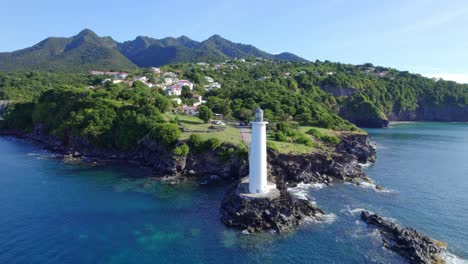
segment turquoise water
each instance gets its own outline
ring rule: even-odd
[[[219,220],[220,202],[228,183],[218,180],[205,184],[197,182],[174,186],[147,179],[152,173],[142,168],[127,166],[102,166],[66,164],[30,143],[10,138],[0,137],[0,263],[304,263],[406,263],[399,256],[382,248],[377,235],[359,220],[358,208],[365,208],[394,219],[404,225],[413,226],[433,237],[448,242],[450,252],[461,258],[468,258],[468,137],[468,124],[403,124],[387,129],[369,131],[378,148],[378,161],[366,171],[377,183],[388,188],[388,192],[377,192],[373,189],[341,184],[325,187],[317,185],[294,189],[298,194],[306,194],[329,214],[322,222],[309,222],[291,234],[279,234],[244,235],[237,231],[225,227]]]

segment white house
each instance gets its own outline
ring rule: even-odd
[[[175,84],[173,85],[167,86],[165,92],[166,90],[166,94],[170,96],[180,96],[182,92],[182,86]]]
[[[217,82],[214,82],[209,85],[205,86],[205,90],[209,91],[213,89],[220,88],[221,88],[221,84]]]
[[[175,83],[180,86],[182,86],[180,87],[186,86],[190,88],[190,90],[193,90],[193,85],[194,87],[193,83],[187,80],[180,80]]]
[[[155,67],[151,67],[151,71],[152,69],[153,73],[158,74],[162,71],[160,69]]]
[[[203,100],[201,95],[193,94],[192,97],[197,100],[195,101],[197,102],[193,103],[193,106],[198,106],[207,102]]]
[[[162,72],[162,77],[167,78],[177,78],[178,76],[176,73],[172,72],[164,72],[163,74]]]
[[[178,105],[182,104],[182,100],[179,98],[172,98],[171,100],[176,102]]]
[[[189,106],[185,105],[181,107],[181,110],[183,114],[190,115],[196,115],[200,112],[198,112],[198,107],[196,106]]]
[[[164,82],[166,85],[170,85],[175,83],[179,80],[176,78],[164,78]]]
[[[215,82],[214,81],[214,79],[212,77],[206,76],[204,78],[206,82],[211,83]]]

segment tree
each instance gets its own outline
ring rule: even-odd
[[[206,123],[208,123],[211,118],[213,118],[213,113],[211,109],[206,106],[203,105],[199,107],[199,113],[198,115],[200,119],[201,119]]]

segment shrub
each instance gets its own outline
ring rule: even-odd
[[[150,134],[150,136],[154,139],[167,146],[170,146],[175,144],[179,138],[181,134],[179,127],[175,124],[170,123],[167,123],[163,124],[158,124],[154,126]]]
[[[216,138],[210,138],[205,142],[205,146],[209,149],[213,151],[220,147],[222,145],[222,141],[220,139]]]
[[[274,138],[276,141],[285,142],[287,141],[287,136],[281,131],[279,131],[274,134]]]
[[[312,147],[313,145],[313,144],[312,140],[305,135],[303,134],[298,134],[295,139],[295,142],[301,144],[303,144],[307,146]]]
[[[340,143],[341,142],[340,138],[335,136],[323,134],[319,130],[315,128],[311,128],[307,133],[324,142],[332,145],[336,145]]]
[[[189,138],[188,142],[190,146],[190,147],[196,151],[202,151],[204,146],[203,145],[204,142],[200,135],[196,134],[191,134]]]
[[[188,145],[184,143],[184,144],[181,145],[177,147],[173,150],[173,154],[179,156],[187,156],[189,152],[189,150],[190,150]]]

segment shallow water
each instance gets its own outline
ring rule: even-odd
[[[359,220],[359,208],[365,208],[394,219],[404,225],[413,226],[433,237],[448,242],[450,251],[459,257],[468,258],[468,165],[465,161],[468,156],[468,124],[424,124],[401,124],[389,129],[369,131],[378,147],[378,162],[367,169],[368,174],[379,184],[391,190],[390,192],[378,192],[373,189],[341,184],[325,187],[318,185],[302,187],[299,194],[315,201],[327,213],[320,222],[311,221],[291,234],[273,234],[247,235],[225,227],[219,220],[219,205],[228,183],[218,180],[205,184],[190,183],[174,186],[148,180],[150,172],[144,169],[130,166],[101,166],[66,164],[28,142],[0,136],[0,263],[281,263],[406,263],[399,256],[382,248],[378,235]]]

